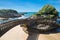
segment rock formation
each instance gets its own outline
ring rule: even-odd
[[[0,10],[0,18],[10,18],[21,17],[21,14],[18,14],[18,12],[14,10],[8,9],[4,9]]]
[[[58,27],[56,26],[58,25],[56,21],[56,20],[58,17],[58,12],[53,6],[49,5],[45,5],[38,13],[37,11],[37,14],[32,15],[30,18],[30,23],[28,24],[28,28],[30,28],[35,29],[36,31],[36,29],[42,31],[47,31],[51,30]],[[28,30],[29,30],[30,29],[28,29]]]

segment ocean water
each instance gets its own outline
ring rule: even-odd
[[[21,12],[26,14],[23,16],[28,17],[29,17],[33,15],[34,14],[36,14],[36,12]]]
[[[58,14],[59,18],[60,16],[60,11]]]

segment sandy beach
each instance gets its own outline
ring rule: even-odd
[[[15,27],[10,30],[1,37],[0,40],[27,40],[28,34],[27,34],[21,29],[23,28],[19,26],[21,25],[19,25]],[[60,33],[55,33],[53,34],[39,34],[38,40],[60,40]],[[31,40],[32,40],[32,39],[31,38]]]
[[[10,30],[1,37],[0,40],[26,40],[26,39],[28,35],[25,33],[24,32],[20,26],[21,25],[19,25],[15,27]]]

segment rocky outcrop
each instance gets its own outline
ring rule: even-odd
[[[30,21],[29,24],[27,24],[29,28],[36,29],[40,31],[48,31],[58,27],[58,22],[57,24],[56,20],[58,16],[58,12],[53,6],[49,5],[45,5],[39,12],[36,13],[38,14],[35,14],[30,17]],[[28,30],[29,30],[29,29],[28,28]]]
[[[1,10],[0,11],[0,17],[3,18],[10,18],[21,17],[21,14],[18,14],[18,12],[14,10],[8,9],[3,9]]]

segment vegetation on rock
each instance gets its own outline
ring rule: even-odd
[[[0,11],[0,17],[7,18],[13,18],[21,16],[22,15],[18,14],[19,13],[15,10],[7,9],[3,9],[1,10]]]
[[[19,13],[15,10],[7,9],[2,9],[1,11],[0,9],[0,13]]]
[[[49,15],[47,14],[58,16],[58,12],[55,8],[55,7],[52,6],[48,4],[49,5],[46,5],[40,10],[39,11],[36,15],[36,16],[41,15],[45,14],[43,15]]]
[[[45,5],[41,10],[40,9],[38,13],[31,16],[32,20],[33,19],[32,23],[30,23],[30,25],[32,28],[39,29],[41,31],[47,31],[53,29],[57,27],[55,24],[56,24],[55,21],[56,23],[56,19],[58,16],[58,12],[53,6],[49,5]],[[37,24],[36,25],[36,23],[37,23]]]

